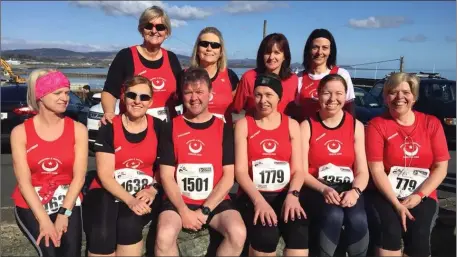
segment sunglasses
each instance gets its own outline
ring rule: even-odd
[[[157,31],[164,31],[168,28],[163,24],[155,24],[155,25],[151,23],[149,23],[144,26],[144,29],[148,30],[152,30],[155,27]]]
[[[202,47],[206,48],[210,45],[212,49],[219,49],[221,46],[221,44],[217,42],[201,41],[199,41],[198,45]]]
[[[142,94],[138,95],[138,94],[134,92],[127,92],[126,91],[125,96],[130,99],[135,100],[137,99],[137,96],[139,96],[140,100],[143,101],[149,101],[152,97],[150,95],[146,94]]]

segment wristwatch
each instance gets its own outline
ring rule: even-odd
[[[300,193],[298,190],[292,190],[294,191],[289,191],[288,194],[292,194],[294,196],[299,197]]]
[[[352,189],[354,189],[359,196],[362,195],[362,191],[357,187],[353,187]]]
[[[205,215],[209,215],[211,213],[211,209],[210,208],[203,205],[201,205],[200,208],[201,209],[203,214]]]
[[[67,209],[63,207],[60,207],[58,211],[58,214],[60,214],[64,215],[68,217],[70,217],[72,213],[72,211]]]

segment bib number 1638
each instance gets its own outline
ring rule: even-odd
[[[147,186],[149,182],[148,179],[135,179],[131,180],[128,180],[123,182],[121,185],[126,191],[130,193],[134,192],[138,192],[143,189]]]

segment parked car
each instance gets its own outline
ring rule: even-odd
[[[436,116],[442,123],[448,144],[455,145],[456,141],[456,84],[455,80],[449,80],[440,76],[438,73],[422,73],[416,74],[420,79],[419,95],[417,100],[413,107],[413,109],[424,113]],[[384,101],[382,91],[387,78],[385,78],[375,83],[375,84],[369,93],[376,98],[379,103],[384,105]]]
[[[29,118],[33,117],[36,113],[28,107],[26,98],[27,92],[27,86],[19,84],[13,84],[9,85],[1,86],[1,136],[2,144],[5,143],[9,144],[11,131],[15,126],[20,124]],[[70,97],[69,103],[65,115],[84,124],[86,124],[88,109],[82,102],[77,95],[70,91],[69,95]]]
[[[386,109],[370,94],[364,89],[360,87],[354,86],[355,98],[354,100],[355,104],[355,112],[356,118],[360,121],[365,125],[373,118],[377,116],[382,114]]]
[[[104,114],[103,109],[101,103],[98,103],[90,108],[88,113],[87,116],[87,123],[89,142],[89,149],[93,151],[94,144],[97,137],[99,126],[100,121]],[[115,114],[119,114],[119,99],[117,99],[116,104],[115,110]]]

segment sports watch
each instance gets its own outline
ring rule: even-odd
[[[63,207],[60,207],[58,211],[58,214],[60,214],[64,215],[68,217],[70,217],[72,213],[72,211],[67,209]]]
[[[296,197],[299,197],[300,193],[298,190],[292,190],[294,191],[289,191],[288,194],[291,194]]]
[[[208,207],[201,205],[200,208],[201,209],[203,214],[205,215],[209,215],[211,213],[211,209]]]

